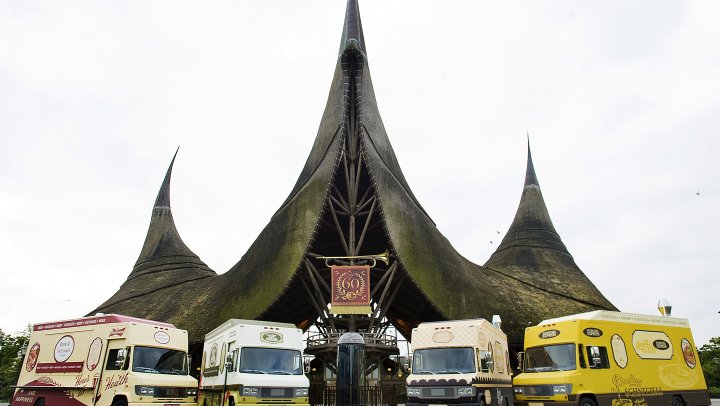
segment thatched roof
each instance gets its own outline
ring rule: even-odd
[[[313,252],[333,249],[333,234],[327,230],[329,190],[345,187],[339,183],[340,162],[350,129],[359,137],[364,177],[360,182],[377,197],[379,228],[369,231],[367,246],[389,247],[393,258],[400,265],[400,275],[395,282],[396,297],[387,312],[387,317],[406,334],[421,321],[483,317],[501,314],[510,341],[520,343],[525,326],[548,318],[595,309],[614,309],[577,267],[552,226],[529,161],[530,183],[526,185],[516,219],[502,244],[485,267],[470,262],[454,249],[416,199],[403,175],[379,114],[371,79],[357,1],[348,0],[338,59],[326,106],[313,147],[294,187],[287,198],[239,262],[224,274],[215,276],[182,242],[175,229],[169,207],[155,206],[147,240],[140,257],[128,280],[113,297],[96,309],[171,322],[190,331],[190,340],[199,341],[208,332],[230,318],[260,319],[289,322],[305,327],[318,316],[309,298],[303,262]],[[168,269],[169,258],[184,259],[182,271]],[[162,190],[170,191],[165,182]]]

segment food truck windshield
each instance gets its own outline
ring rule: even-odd
[[[471,373],[475,372],[474,353],[473,348],[464,347],[466,348],[441,348],[423,349],[415,350],[413,357],[413,366],[412,370],[414,374],[448,374]]]
[[[301,351],[294,350],[262,348],[244,347],[241,352],[239,370],[243,373],[267,374],[288,375],[303,375]]]
[[[187,353],[180,351],[161,348],[136,346],[134,350],[132,369],[135,372],[162,374],[183,375],[188,375]]]
[[[524,372],[536,372],[559,371],[576,370],[576,353],[574,344],[558,344],[539,347],[528,348],[525,353],[525,358]]]

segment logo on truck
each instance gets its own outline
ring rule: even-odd
[[[273,344],[282,343],[283,341],[283,337],[282,333],[276,332],[262,332],[260,335],[260,340],[263,342]]]
[[[154,334],[154,340],[161,344],[166,344],[170,341],[170,337],[169,334],[163,331],[159,331]]]
[[[555,329],[551,329],[553,330],[548,330],[544,331],[539,334],[539,338],[543,339],[547,339],[556,337],[560,335],[560,331]]]
[[[61,338],[56,344],[54,353],[54,357],[57,362],[64,362],[68,360],[72,354],[74,349],[74,340],[72,336],[66,335]]]
[[[437,343],[447,343],[453,340],[454,339],[454,335],[449,331],[439,331],[435,333],[434,333],[432,337],[432,340]]]
[[[600,337],[604,334],[603,333],[600,329],[596,328],[585,328],[583,331],[584,334],[589,337]]]

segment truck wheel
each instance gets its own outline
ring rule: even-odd
[[[123,398],[118,399],[114,400],[111,406],[128,406],[127,400]]]
[[[592,398],[588,397],[583,397],[580,399],[579,406],[597,406],[597,404]]]
[[[233,397],[230,397],[228,401],[228,406],[235,406],[235,402]]]
[[[672,402],[672,406],[685,406],[685,403],[680,396],[674,396]]]
[[[38,399],[35,403],[35,406],[45,406],[45,402],[44,398],[42,398]]]

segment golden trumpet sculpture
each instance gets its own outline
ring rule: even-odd
[[[317,256],[316,259],[325,260],[326,266],[330,267],[329,261],[336,260],[343,260],[347,261],[356,260],[369,260],[373,261],[371,267],[375,267],[377,261],[382,261],[385,265],[389,265],[389,251],[387,248],[383,253],[371,255],[345,256]]]

